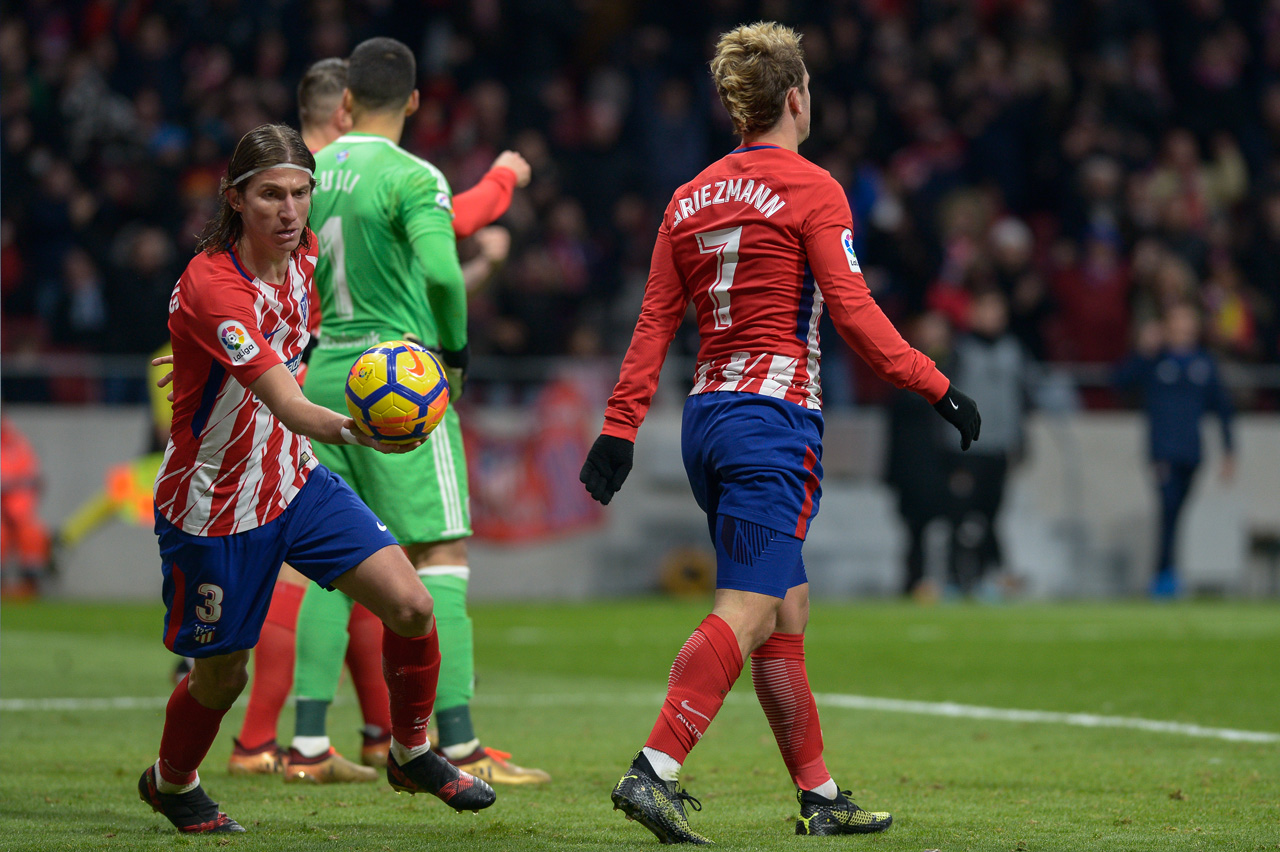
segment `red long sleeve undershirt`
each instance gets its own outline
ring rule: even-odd
[[[510,205],[517,180],[515,172],[503,166],[497,166],[489,170],[475,186],[453,197],[454,220],[453,227],[456,237],[460,240],[469,237],[481,228],[493,223],[507,211]]]

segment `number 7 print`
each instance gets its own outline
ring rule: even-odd
[[[717,254],[717,271],[716,278],[708,288],[707,292],[715,308],[713,313],[715,330],[728,329],[732,323],[730,308],[730,293],[739,256],[740,242],[742,226],[695,234],[701,254]]]

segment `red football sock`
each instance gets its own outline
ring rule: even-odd
[[[737,639],[728,624],[718,616],[712,614],[707,616],[686,642],[674,661],[670,674],[667,695],[660,715],[645,745],[663,752],[682,763],[710,724],[742,670],[743,662]]]
[[[379,728],[385,734],[390,731],[391,723],[387,686],[383,676],[381,662],[383,635],[383,624],[373,613],[359,603],[354,603],[348,627],[349,639],[346,658],[365,724]]]
[[[221,720],[228,709],[211,709],[200,704],[188,691],[188,679],[184,678],[173,691],[167,705],[165,722],[159,752],[160,773],[164,780],[177,785],[188,785],[196,779],[196,771],[210,748],[218,732]]]
[[[803,634],[775,633],[752,654],[751,668],[756,693],[770,725],[787,768],[797,786],[805,791],[815,789],[831,778],[823,759],[823,742],[816,705],[808,680],[804,659]]]
[[[271,603],[254,652],[253,676],[248,705],[238,739],[247,749],[254,749],[276,740],[278,720],[292,688],[294,674],[296,625],[299,610],[307,587],[278,582],[274,589]]]
[[[430,633],[424,637],[404,638],[384,626],[382,650],[383,672],[389,694],[392,737],[401,745],[410,749],[424,745],[427,741],[426,729],[435,701],[440,662],[438,635],[433,621]]]

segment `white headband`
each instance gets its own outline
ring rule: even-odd
[[[314,177],[312,170],[300,165],[289,163],[280,163],[260,167],[246,172],[235,180],[228,184],[228,187],[234,186],[259,173],[276,168],[293,169],[305,172],[310,177]]]

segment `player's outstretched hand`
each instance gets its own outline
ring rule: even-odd
[[[425,439],[415,441],[390,443],[376,440],[359,429],[353,419],[347,418],[342,428],[342,437],[346,442],[366,447],[385,454],[403,454],[417,449],[425,443]]]
[[[510,232],[503,226],[488,226],[481,229],[474,234],[474,238],[481,254],[492,266],[496,266],[506,261],[509,255],[511,242]]]
[[[580,480],[594,499],[604,505],[608,505],[614,495],[621,487],[632,467],[634,446],[632,441],[608,435],[599,435],[588,454],[580,473]]]
[[[151,361],[151,365],[156,367],[173,364],[173,355],[164,355],[156,358]],[[156,384],[158,388],[163,388],[169,385],[173,381],[174,373],[172,369],[158,380]],[[167,395],[167,400],[172,403],[175,399],[172,389]]]
[[[960,434],[961,450],[966,452],[973,441],[978,440],[981,426],[981,417],[974,400],[950,385],[945,396],[932,406],[943,418],[956,427]]]
[[[516,175],[517,187],[523,187],[528,185],[531,179],[531,166],[522,155],[515,151],[505,149],[494,161],[491,168],[503,167],[509,169]]]

